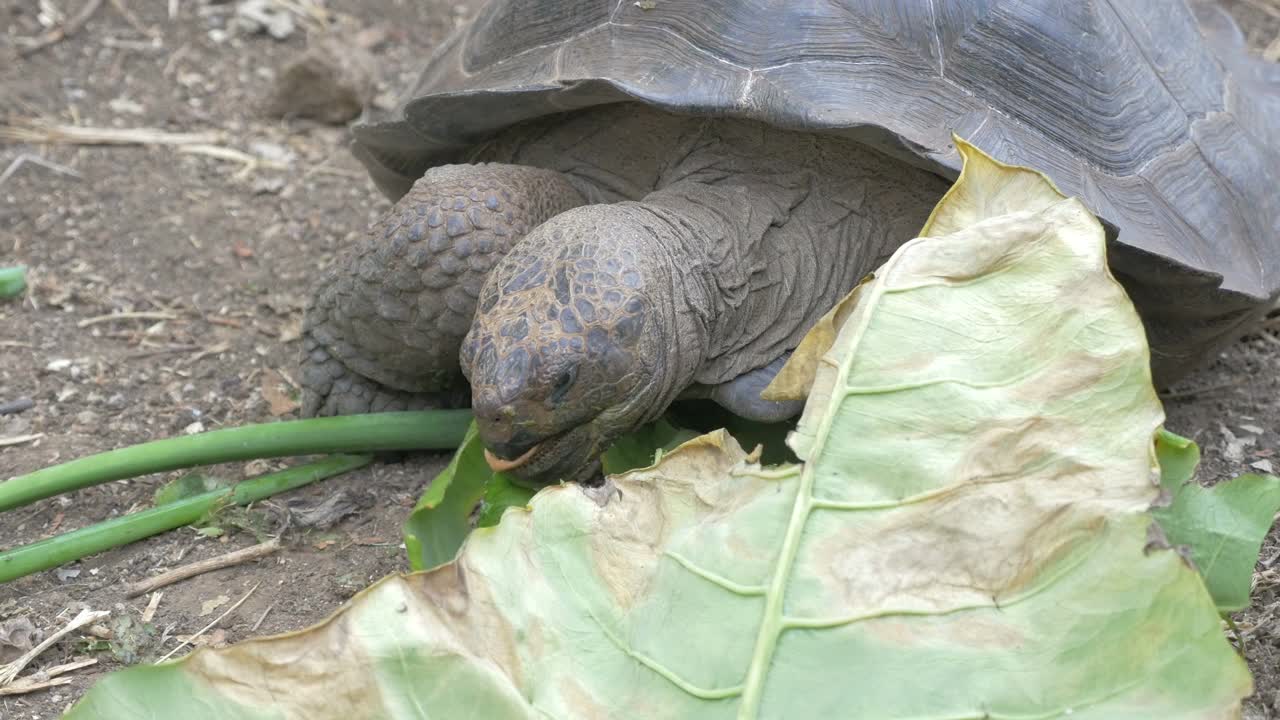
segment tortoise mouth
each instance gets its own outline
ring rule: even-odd
[[[507,473],[522,484],[542,485],[563,481],[573,481],[586,474],[593,466],[596,437],[590,425],[581,425],[540,439],[532,445],[512,446],[502,444],[485,448],[484,455],[487,465],[495,472]]]
[[[537,443],[525,451],[515,458],[510,460],[504,459],[496,455],[487,448],[484,451],[484,456],[487,463],[492,470],[496,472],[508,472],[523,466],[529,462],[542,445],[542,443]]]

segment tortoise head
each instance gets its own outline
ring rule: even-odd
[[[491,466],[532,484],[585,479],[595,472],[597,458],[615,438],[653,416],[659,390],[655,381],[663,363],[658,313],[651,302],[635,250],[624,244],[571,240],[556,219],[536,229],[493,269],[480,294],[476,316],[461,351],[462,370],[471,383],[473,411]]]

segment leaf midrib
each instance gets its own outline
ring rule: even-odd
[[[737,716],[741,720],[753,720],[758,717],[766,675],[771,663],[781,632],[785,626],[782,606],[803,533],[814,504],[813,491],[815,466],[829,436],[836,408],[847,396],[848,376],[853,365],[852,360],[835,364],[837,375],[825,410],[820,417],[808,455],[804,460],[792,512],[774,572],[766,593],[766,601]],[[862,302],[867,302],[867,310],[857,318],[858,323],[845,355],[852,358],[874,316],[875,310],[885,292],[885,279],[891,272],[894,260],[889,260],[883,272],[872,285],[870,294]],[[895,260],[923,240],[918,238],[903,245],[894,255]],[[829,352],[834,351],[839,344],[838,334]]]

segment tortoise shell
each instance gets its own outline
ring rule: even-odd
[[[961,161],[951,141],[954,132],[1000,160],[1044,171],[1064,193],[1081,198],[1109,227],[1112,266],[1146,321],[1159,377],[1172,380],[1231,339],[1274,304],[1280,281],[1280,69],[1248,56],[1233,20],[1209,0],[927,0],[492,0],[438,49],[400,105],[383,118],[367,114],[353,128],[353,149],[384,193],[396,200],[430,166],[462,158],[471,146],[516,123],[605,103],[642,102],[680,113],[748,118],[806,131],[841,133],[954,179]]]

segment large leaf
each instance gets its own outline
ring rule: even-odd
[[[940,237],[971,227],[987,219],[1021,213],[1041,211],[1066,199],[1047,176],[1033,169],[1001,163],[958,136],[953,136],[953,141],[964,163],[959,177],[931,213],[920,233],[920,237]],[[823,357],[833,344],[837,334],[859,303],[863,293],[875,277],[873,273],[866,278],[828,312],[808,331],[783,368],[762,394],[763,399],[775,401],[801,400],[807,397]]]
[[[472,527],[472,517],[486,490],[486,484],[493,475],[483,456],[484,447],[479,440],[477,429],[473,421],[450,463],[434,478],[418,501],[403,527],[405,546],[411,567],[416,571],[439,566],[453,559]]]
[[[1143,329],[1123,292],[1105,271],[1102,229],[1076,200],[1063,200],[1033,211],[1010,211],[940,237],[909,242],[875,274],[815,373],[805,413],[790,441],[803,463],[763,468],[723,431],[692,439],[651,466],[613,477],[601,490],[559,485],[537,493],[527,510],[509,509],[498,526],[473,531],[456,561],[426,573],[386,579],[315,630],[193,653],[172,665],[122,671],[101,681],[72,711],[71,718],[249,718],[860,718],[1016,718],[1235,718],[1251,684],[1246,668],[1223,637],[1213,603],[1199,577],[1174,551],[1148,541],[1158,477],[1153,438],[1163,416],[1151,384]]]
[[[656,421],[645,425],[614,442],[601,458],[603,470],[606,474],[619,474],[633,469],[651,466],[665,452],[673,449],[680,444],[697,436],[697,433],[681,429],[661,417]]]
[[[477,527],[489,527],[497,524],[508,507],[527,507],[535,492],[527,487],[513,482],[505,473],[494,473],[485,487],[485,493],[477,523]]]
[[[1268,475],[1244,475],[1206,489],[1193,478],[1199,459],[1199,448],[1188,439],[1163,431],[1156,443],[1162,469],[1162,484],[1171,496],[1167,507],[1155,509],[1154,513],[1171,543],[1186,546],[1219,610],[1225,614],[1248,607],[1253,574],[1263,541],[1280,509],[1280,478]]]
[[[429,484],[404,525],[403,534],[410,567],[416,570],[430,569],[452,560],[474,526],[486,527],[497,523],[508,507],[524,507],[535,493],[506,474],[493,471],[484,459],[484,447],[474,421],[451,461]],[[617,473],[653,464],[657,455],[696,435],[680,429],[661,419],[641,427],[616,441],[603,455],[602,463],[606,472]]]

